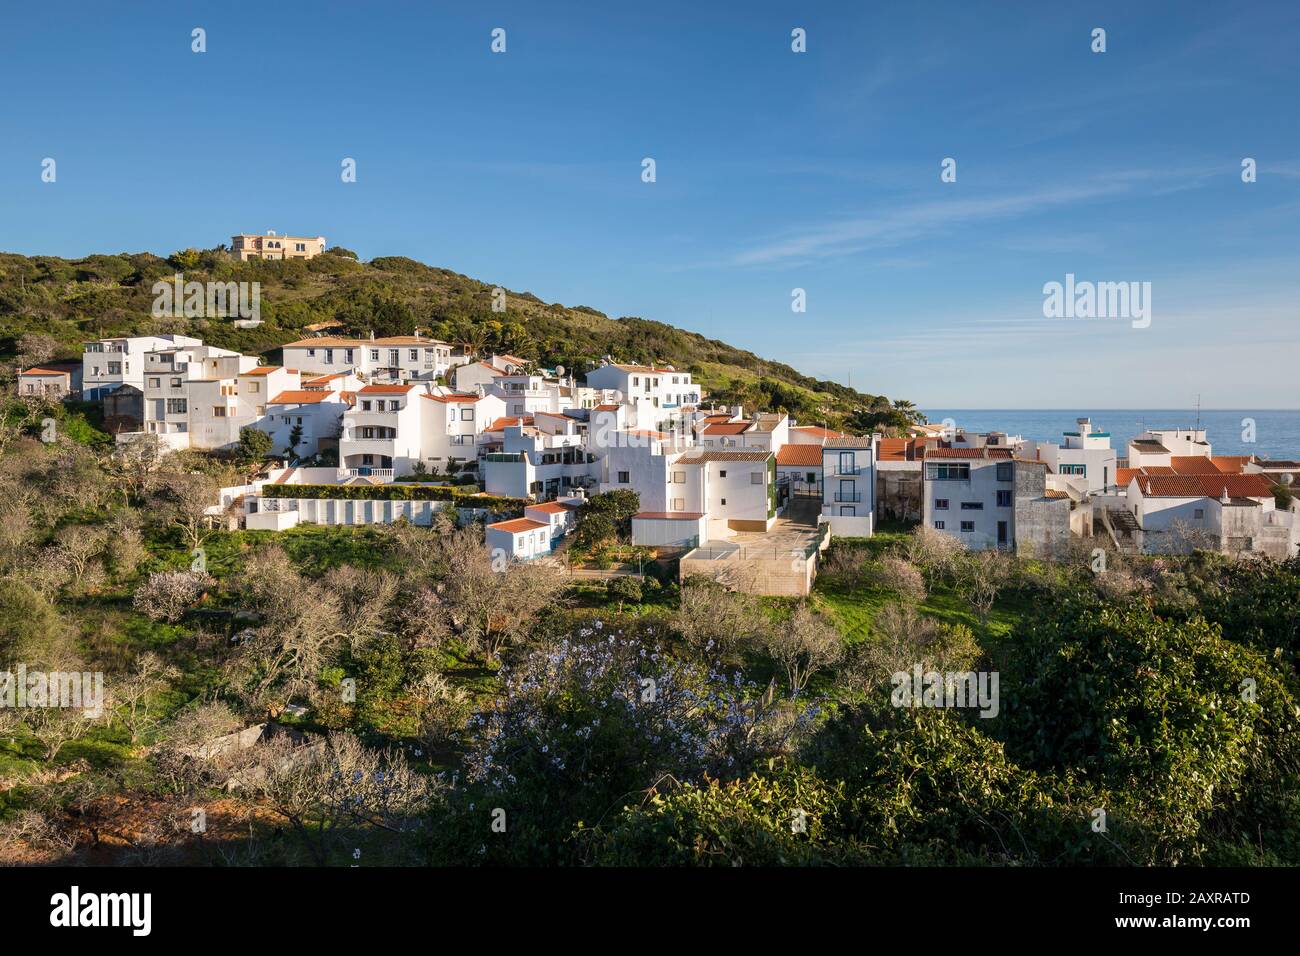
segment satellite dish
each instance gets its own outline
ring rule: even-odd
[[[563,365],[557,365],[555,371],[558,376],[562,377],[565,373],[565,369]]]
[[[1293,481],[1293,475],[1290,473],[1283,473],[1280,480],[1281,484],[1285,486],[1290,486]]]
[[[622,391],[615,389],[613,392],[614,403],[622,403],[624,397]]]

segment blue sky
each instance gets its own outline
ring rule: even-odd
[[[218,4],[49,2],[7,6],[0,44],[6,106],[0,146],[0,250],[63,255],[211,246],[242,230],[321,234],[367,258],[398,253],[555,301],[667,321],[793,364],[801,370],[930,407],[1184,407],[1293,408],[1300,346],[1300,4],[1087,3],[1073,13],[1036,3],[777,3],[715,4],[242,2]],[[1082,280],[1152,282],[1152,324],[1044,319],[1042,286],[1069,273]],[[190,30],[205,27],[209,52],[191,53]],[[807,29],[808,53],[790,52],[792,28]],[[1241,183],[1242,157],[1258,160],[1258,182]],[[57,159],[58,182],[40,182],[42,158]],[[357,159],[358,182],[340,182],[342,158]],[[492,28],[506,29],[507,53],[489,52]],[[808,312],[791,313],[791,289],[806,289]],[[1092,28],[1106,28],[1107,52],[1090,52]],[[957,182],[939,181],[944,157],[957,159]],[[642,158],[656,159],[657,182],[641,182]]]

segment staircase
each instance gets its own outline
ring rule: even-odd
[[[1106,528],[1116,548],[1122,553],[1136,553],[1139,549],[1139,537],[1141,529],[1135,517],[1127,509],[1117,508],[1107,508],[1101,512],[1103,526]]]

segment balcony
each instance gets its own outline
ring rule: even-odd
[[[369,466],[360,466],[355,468],[343,469],[343,475],[348,478],[362,477],[385,483],[393,481],[395,469]]]
[[[520,453],[489,453],[483,456],[484,460],[488,462],[501,462],[505,463],[514,462],[522,462],[524,459],[524,455],[521,451]]]
[[[858,503],[862,501],[862,494],[858,492],[835,492],[833,500],[837,503]]]

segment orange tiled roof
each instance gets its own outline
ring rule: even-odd
[[[240,374],[245,375],[266,375],[278,370],[282,367],[280,366],[258,366]]]
[[[1230,498],[1267,498],[1273,495],[1268,482],[1259,475],[1196,474],[1192,475],[1139,476],[1137,480],[1142,495],[1150,497],[1221,497],[1225,490]]]
[[[787,444],[780,447],[777,452],[776,459],[778,465],[807,467],[811,466],[822,467],[822,445],[809,444]]]
[[[1171,456],[1170,466],[1175,474],[1186,475],[1206,474],[1211,475],[1223,473],[1210,457],[1202,456]]]
[[[571,509],[563,504],[556,502],[541,503],[543,504],[528,505],[525,510],[528,511],[538,511],[550,514],[567,514]]]
[[[55,370],[35,367],[19,373],[22,375],[65,375],[69,374],[69,370]]]
[[[269,404],[313,404],[322,402],[330,399],[332,393],[319,390],[287,390],[280,393],[270,400]]]
[[[1010,449],[1006,448],[985,446],[980,448],[936,448],[927,450],[926,459],[1009,459],[1013,457]]]
[[[747,431],[750,427],[752,423],[747,421],[742,422],[720,422],[707,425],[703,430],[703,434],[708,435],[738,435]]]
[[[1241,473],[1246,463],[1250,461],[1252,456],[1212,456],[1211,459],[1222,473],[1237,474]]]
[[[815,437],[825,438],[841,438],[848,436],[844,433],[828,429],[818,426],[796,426],[790,430],[802,432]]]
[[[413,384],[369,384],[360,389],[360,394],[406,394],[417,386]]]
[[[454,393],[440,395],[424,394],[423,397],[434,401],[444,403],[467,403],[479,401],[483,396],[475,394]]]
[[[487,528],[512,533],[516,533],[548,528],[549,524],[526,518],[517,518],[487,525]]]
[[[593,411],[607,412],[616,411],[621,407],[617,404],[602,404],[594,407]]]
[[[528,426],[534,423],[533,416],[519,416],[517,417],[502,417],[497,419],[489,425],[486,431],[500,431],[507,427],[518,425]]]

